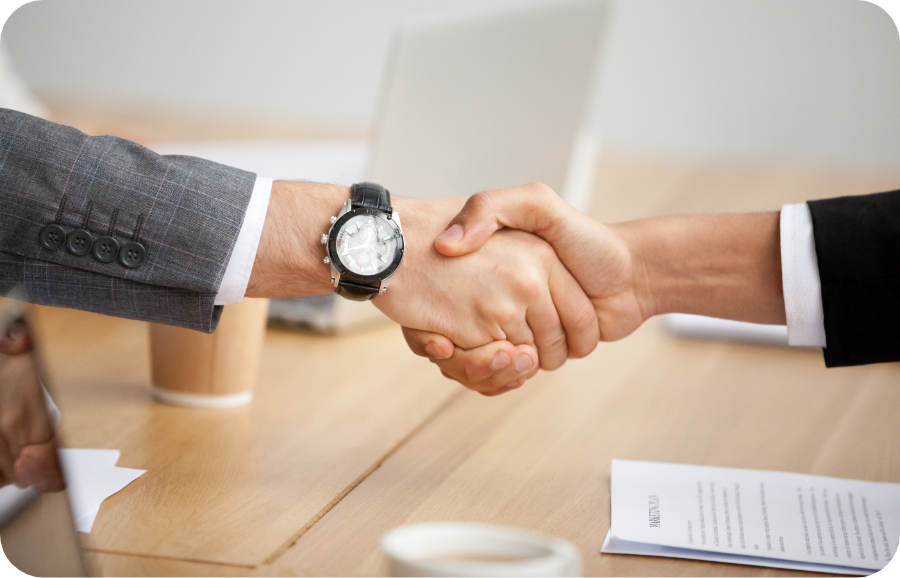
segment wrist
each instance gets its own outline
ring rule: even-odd
[[[629,261],[631,290],[641,315],[641,322],[665,312],[665,301],[660,297],[666,293],[665,285],[666,281],[665,272],[660,269],[658,260],[654,258],[654,248],[658,243],[654,227],[646,220],[638,220],[608,226],[611,232],[618,237],[626,249]]]
[[[636,294],[649,316],[667,313],[690,313],[757,323],[784,323],[784,309],[781,291],[781,275],[778,213],[751,213],[728,215],[691,215],[664,217],[639,220],[617,226],[628,240],[634,262]]]
[[[264,297],[275,298],[308,296],[325,294],[333,290],[330,280],[330,269],[323,261],[325,255],[320,240],[321,234],[327,232],[330,217],[338,214],[342,205],[350,196],[349,187],[290,181],[274,181],[266,218],[246,293],[246,297]]]

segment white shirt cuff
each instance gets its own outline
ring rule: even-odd
[[[781,210],[780,219],[781,253],[783,288],[789,345],[826,347],[826,342],[820,278],[818,269],[811,213],[806,203],[784,205]]]
[[[257,177],[246,212],[243,223],[227,266],[215,301],[215,305],[235,304],[241,302],[246,291],[257,251],[268,208],[273,183],[273,179]]]

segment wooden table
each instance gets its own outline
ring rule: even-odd
[[[61,432],[67,446],[121,449],[120,466],[147,469],[146,474],[104,503],[86,545],[96,569],[106,575],[372,575],[386,572],[378,541],[388,529],[414,521],[455,520],[512,525],[569,539],[581,548],[586,575],[787,575],[786,570],[598,553],[609,526],[609,464],[615,458],[781,470],[900,483],[900,368],[897,364],[826,370],[819,351],[671,338],[654,319],[621,343],[601,344],[591,356],[535,378],[522,390],[491,399],[466,391],[407,350],[397,326],[344,337],[319,337],[277,330],[268,331],[256,400],[248,408],[212,411],[168,407],[151,401],[146,324],[72,311],[43,310],[39,323],[51,337],[45,345],[62,417]],[[593,216],[609,222],[672,212],[771,210],[786,202],[899,188],[900,178],[751,167],[719,167],[607,158],[599,165]]]

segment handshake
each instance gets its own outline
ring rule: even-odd
[[[482,192],[469,198],[427,201],[393,198],[393,205],[402,217],[406,252],[387,292],[374,299],[375,306],[400,325],[412,351],[435,362],[444,375],[483,395],[493,396],[516,389],[541,369],[555,370],[568,359],[585,357],[601,342],[625,338],[651,316],[671,312],[694,313],[758,323],[785,323],[777,212],[734,215],[690,215],[647,219],[606,226],[575,210],[545,185],[534,183],[513,188]],[[275,185],[246,296],[279,297],[324,293],[330,290],[328,267],[322,265],[321,247],[313,242],[327,216],[348,197],[346,188],[279,181]]]

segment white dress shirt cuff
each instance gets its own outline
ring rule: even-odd
[[[215,305],[223,305],[239,303],[243,298],[246,291],[265,221],[273,183],[273,179],[257,177],[241,228],[215,300]]]
[[[794,346],[826,346],[821,288],[815,246],[811,213],[806,203],[784,205],[781,210],[780,219],[780,231],[783,288],[788,334],[788,344]]]

